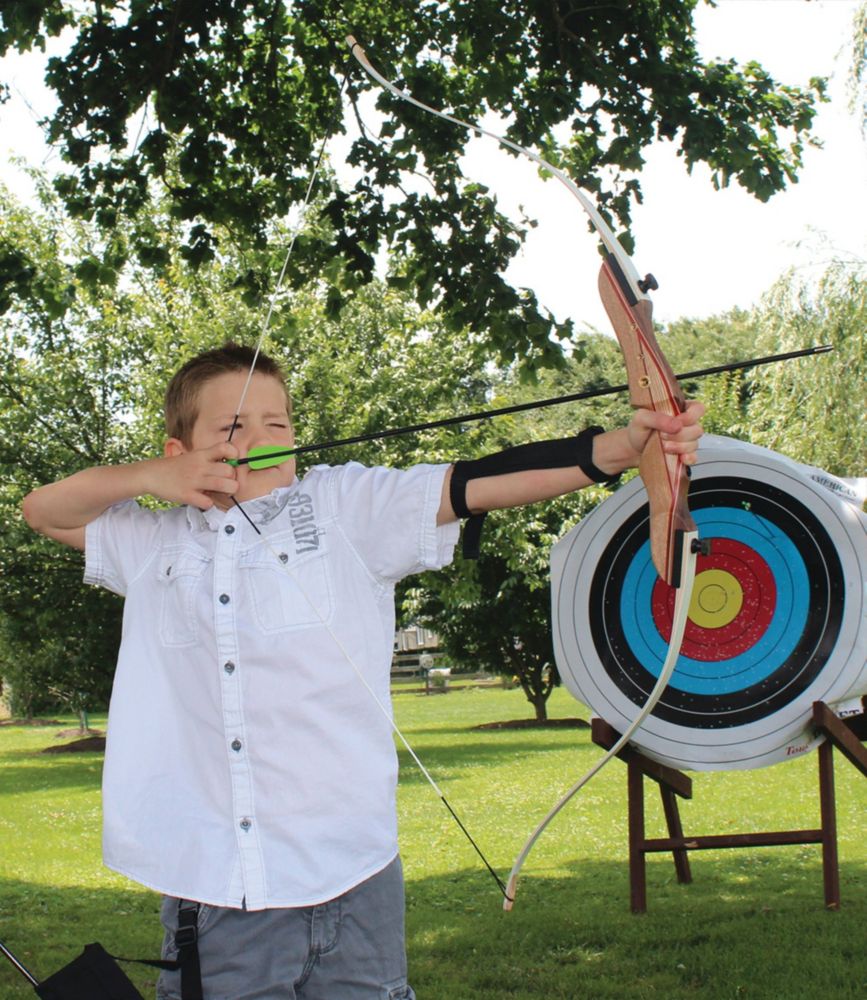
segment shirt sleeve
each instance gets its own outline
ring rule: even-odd
[[[158,550],[158,538],[160,531],[160,517],[158,513],[142,507],[132,499],[110,507],[86,526],[84,582],[105,588],[121,596],[126,596],[129,583],[138,576]]]
[[[460,532],[459,521],[438,526],[436,522],[447,465],[418,465],[406,470],[397,470],[380,467],[368,468],[352,463],[335,470],[333,501],[340,526],[363,561],[373,574],[384,579],[395,581],[414,573],[443,567],[451,561]]]

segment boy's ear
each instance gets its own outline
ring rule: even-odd
[[[176,438],[168,438],[164,445],[164,457],[176,457],[186,452],[187,450],[182,441]]]

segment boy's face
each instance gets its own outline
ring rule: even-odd
[[[294,446],[294,432],[288,412],[286,395],[282,384],[272,376],[254,372],[231,441],[238,450],[238,457],[246,457],[251,448],[266,445],[290,448]],[[229,372],[214,377],[201,386],[198,396],[198,415],[192,430],[189,447],[178,439],[169,439],[165,450],[168,455],[204,449],[227,440],[247,376],[247,372]],[[281,464],[267,469],[252,470],[249,465],[237,466],[235,472],[240,488],[233,496],[240,502],[266,495],[276,488],[292,484],[297,466],[293,457]],[[212,493],[215,504],[220,510],[226,510],[233,504],[228,494]]]

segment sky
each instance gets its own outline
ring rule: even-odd
[[[830,76],[831,103],[821,106],[814,128],[824,148],[806,150],[798,183],[763,204],[735,184],[719,193],[711,185],[709,171],[698,165],[690,176],[670,143],[655,144],[647,152],[640,180],[645,202],[633,209],[634,257],[639,273],[652,272],[661,286],[653,295],[655,318],[665,323],[683,317],[698,319],[735,307],[748,308],[790,267],[806,281],[817,276],[833,257],[867,260],[867,143],[858,118],[849,112],[847,86],[856,0],[719,0],[717,8],[698,7],[695,26],[702,56],[758,61],[781,83],[805,86],[811,76]],[[463,162],[466,175],[491,187],[506,213],[517,215],[520,208],[538,221],[521,256],[508,271],[512,282],[534,289],[541,303],[557,316],[608,331],[610,327],[596,292],[597,246],[578,203],[559,183],[541,180],[534,165],[509,156],[492,140],[475,140]],[[59,168],[59,155],[45,147],[36,121],[51,110],[51,96],[41,84],[40,59],[13,55],[0,60],[3,79],[11,85],[14,100],[0,107],[0,178],[22,197],[30,190],[20,171],[9,165],[9,155],[23,156],[30,164]]]

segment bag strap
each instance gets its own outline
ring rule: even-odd
[[[145,965],[165,971],[181,971],[181,1000],[204,1000],[198,944],[198,920],[200,905],[196,902],[179,899],[177,929],[174,938],[177,958],[173,960],[162,959],[158,960],[135,959],[118,956],[111,956],[115,961],[128,962]]]
[[[203,993],[198,945],[198,926],[199,904],[179,899],[178,910],[178,928],[175,935],[175,944],[178,954],[177,960],[181,973],[181,990],[182,1000],[204,1000]]]

